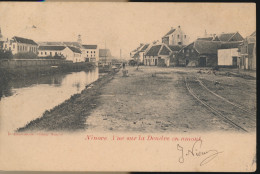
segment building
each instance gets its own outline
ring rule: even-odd
[[[68,46],[63,50],[63,54],[66,60],[71,61],[73,61],[73,63],[79,62],[83,62],[85,61],[84,59],[81,55],[81,51],[80,49],[75,47]]]
[[[173,51],[167,45],[162,43],[163,44],[155,44],[151,46],[144,56],[144,65],[151,66],[170,66],[170,56],[172,55]]]
[[[250,36],[246,37],[244,41],[243,41],[239,47],[239,57],[240,55],[239,63],[239,67],[240,69],[251,70],[256,70],[256,32],[253,32]]]
[[[104,65],[111,65],[112,63],[112,57],[111,53],[109,49],[99,49],[99,64]]]
[[[216,66],[218,61],[218,59],[217,55],[218,49],[221,45],[221,43],[222,42],[218,41],[197,40],[182,48],[178,53],[176,58],[177,64],[177,65],[182,66],[197,66],[201,67],[212,66]]]
[[[218,65],[220,66],[224,66],[237,67],[238,65],[239,54],[238,49],[241,42],[225,42],[227,43],[222,43],[218,50]]]
[[[32,40],[30,39],[14,36],[13,38],[4,42],[4,50],[9,50],[11,51],[13,55],[19,53],[26,53],[31,52],[35,54],[39,53],[38,52],[38,44]]]
[[[184,32],[179,25],[177,28],[173,28],[172,26],[171,30],[162,37],[162,43],[166,44],[167,45],[187,45],[189,42],[189,38]]]
[[[55,57],[60,56],[60,58],[63,54],[63,50],[67,47],[65,46],[49,45],[45,46],[39,46],[38,49],[38,57],[42,57],[40,58],[47,57],[52,57],[57,56]]]
[[[140,61],[139,53],[140,49],[145,45],[142,43],[140,43],[140,44],[137,48],[130,52],[130,57],[134,59],[132,60],[139,61]]]
[[[170,57],[170,66],[177,66],[178,65],[177,56],[179,52],[184,46],[178,45],[172,46],[174,45],[172,45],[167,46],[171,49],[172,53]]]
[[[245,39],[239,34],[241,33],[238,32],[234,33],[222,33],[217,36],[217,38],[220,40],[218,41],[225,42],[233,42],[242,41]]]
[[[81,48],[83,58],[84,58],[86,62],[98,62],[99,60],[99,53],[97,45],[82,45],[82,50]]]
[[[1,27],[0,29],[0,50],[2,50],[4,46],[4,42],[5,40],[1,32]]]

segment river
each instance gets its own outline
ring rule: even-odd
[[[36,78],[29,78],[21,79],[14,81],[7,82],[3,91],[0,97],[0,132],[12,132],[21,127],[25,126],[29,122],[39,117],[47,110],[49,110],[63,102],[68,99],[73,95],[81,92],[85,87],[87,85],[97,80],[99,76],[98,68],[87,72],[83,71],[79,72],[74,72],[67,74],[58,74],[50,76],[44,76]]]

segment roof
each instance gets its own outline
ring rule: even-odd
[[[140,51],[136,52],[132,58],[139,58],[139,52]]]
[[[81,48],[81,44],[77,42],[63,42],[63,44],[66,44],[64,45],[74,47]]]
[[[170,28],[172,29],[163,36],[164,37],[166,37],[174,32],[175,32],[176,29],[172,28]]]
[[[28,39],[20,37],[14,36],[13,38],[16,42],[21,43],[29,44],[34,45],[39,45],[37,43],[30,39]]]
[[[164,45],[162,45],[162,47],[159,53],[161,55],[169,55],[171,52],[171,50]]]
[[[219,35],[218,36],[219,40],[224,42],[231,41],[231,39],[235,37],[236,36],[238,37],[234,39],[236,40],[232,39],[235,41],[242,41],[243,39],[243,37],[237,32],[235,33],[223,33]]]
[[[77,48],[69,46],[68,47],[69,49],[76,53],[81,53],[81,51]]]
[[[142,52],[146,51],[146,50],[149,46],[151,44],[146,44],[141,48],[140,52]]]
[[[139,48],[138,46],[135,50],[131,51],[134,52],[139,51],[144,44],[141,43],[139,46]]]
[[[200,37],[202,38],[197,38],[197,40],[203,40],[212,41],[213,39],[213,37]]]
[[[48,45],[46,46],[39,46],[38,50],[55,50],[60,51],[65,49],[67,47],[63,46],[54,46]]]
[[[83,45],[81,46],[85,49],[97,49],[97,45]]]
[[[160,45],[155,45],[150,48],[146,54],[146,56],[153,56],[164,55],[168,55],[172,52],[171,49],[164,44],[158,44]]]
[[[220,49],[225,49],[238,48],[239,46],[242,42],[224,42],[226,43],[221,43],[221,44],[219,48]]]
[[[183,47],[184,46],[174,45],[168,45],[168,46],[171,50],[172,51],[180,51]]]
[[[146,54],[146,56],[157,56],[161,48],[161,45],[155,45],[151,47]]]
[[[256,36],[256,31],[255,31],[249,36]]]
[[[110,57],[111,55],[111,53],[109,49],[99,49],[99,57]]]
[[[39,45],[54,45],[58,46],[56,45],[63,46],[70,46],[74,47],[81,48],[81,47],[80,43],[76,42],[39,42]]]
[[[228,41],[237,33],[223,33],[218,36],[218,37],[220,40],[221,41]]]
[[[199,54],[217,54],[217,51],[220,46],[221,46],[221,42],[217,41],[210,41],[196,40],[194,43],[194,47]]]

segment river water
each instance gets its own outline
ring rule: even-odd
[[[85,87],[87,85],[97,80],[99,76],[98,72],[98,68],[91,71],[85,72],[85,71],[69,73],[70,74],[58,74],[50,76],[46,76],[35,78],[25,79],[21,79],[14,81],[7,82],[1,96],[0,101],[0,132],[12,132],[21,127],[25,126],[29,122],[39,117],[47,110],[49,110],[63,102],[68,99],[73,95],[82,91]]]

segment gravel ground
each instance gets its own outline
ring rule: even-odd
[[[255,86],[256,80],[249,80],[238,77],[229,77],[221,75],[197,73],[198,69],[186,68],[139,67],[139,70],[133,67],[126,67],[129,73],[127,77],[123,77],[122,70],[116,74],[105,76],[94,83],[93,88],[83,90],[81,94],[73,97],[59,106],[56,107],[39,119],[33,121],[23,128],[18,131],[44,130],[59,131],[72,131],[115,132],[179,132],[226,131],[237,131],[233,126],[214,114],[200,103],[188,92],[184,79],[188,76],[193,77],[197,77],[211,90],[233,102],[235,102],[255,112],[256,104],[256,88]],[[255,122],[246,125],[251,131],[255,131]],[[220,106],[218,102],[212,103],[217,108]],[[238,124],[246,121],[241,117]],[[203,88],[198,85],[194,88]],[[217,80],[219,85],[214,85]],[[206,99],[211,101],[211,98]],[[207,97],[207,95],[202,96]]]

